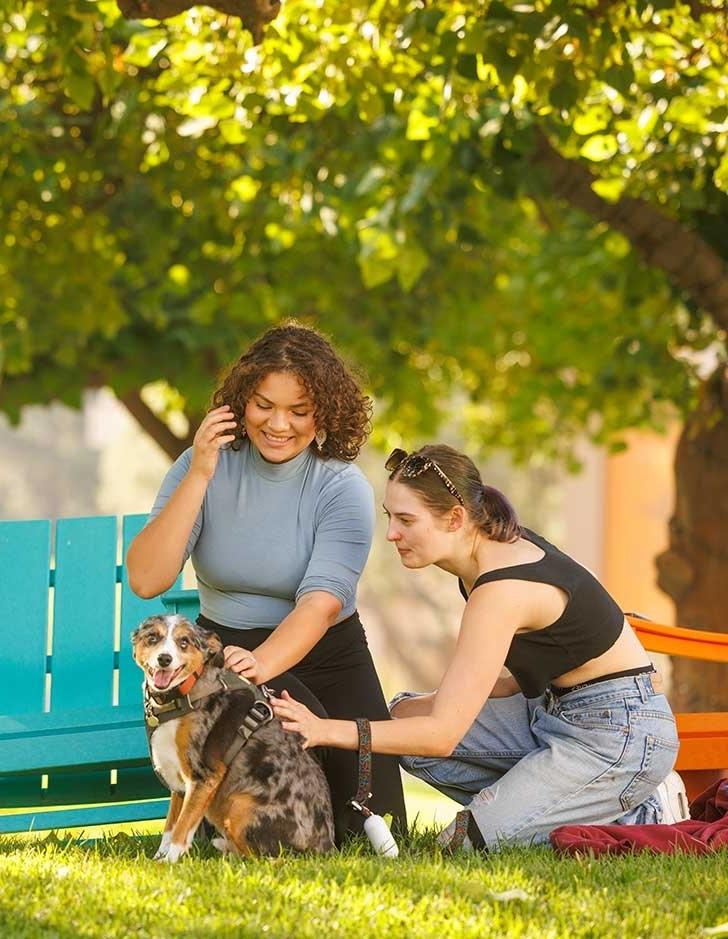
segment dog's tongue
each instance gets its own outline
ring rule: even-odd
[[[153,681],[156,688],[160,690],[164,690],[170,685],[174,672],[173,670],[158,669],[153,672]]]

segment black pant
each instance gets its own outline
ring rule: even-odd
[[[356,611],[352,616],[330,628],[314,647],[295,667],[265,683],[278,693],[284,689],[319,716],[347,720],[363,717],[376,721],[390,719],[384,696],[371,656],[362,624]],[[358,759],[356,751],[328,748],[323,755],[323,765],[331,791],[334,814],[336,842],[340,845],[348,834],[362,831],[363,818],[345,803],[357,792]],[[391,814],[393,829],[401,834],[406,830],[406,811],[397,757],[374,754],[372,764],[372,784],[373,796],[368,805],[375,813]],[[235,629],[218,625],[200,614],[198,624],[217,633],[224,645],[234,645],[253,650],[272,634],[268,629]]]

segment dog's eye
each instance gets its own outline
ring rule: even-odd
[[[149,645],[153,645],[157,643],[159,639],[160,638],[156,635],[152,634],[147,637],[146,643]]]
[[[178,644],[180,648],[184,650],[185,649],[189,646],[189,640],[184,638],[179,640]]]

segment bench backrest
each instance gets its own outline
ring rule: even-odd
[[[0,521],[0,715],[132,705],[140,701],[141,673],[131,657],[130,633],[142,619],[163,608],[160,599],[141,600],[129,588],[123,561],[128,545],[146,521],[147,515],[124,516],[120,531],[116,517],[66,518],[56,523],[54,544],[50,521]]]

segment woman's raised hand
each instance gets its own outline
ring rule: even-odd
[[[218,460],[220,447],[225,444],[230,443],[235,439],[235,434],[230,432],[237,427],[238,423],[230,406],[224,405],[208,412],[199,427],[194,437],[192,458],[190,472],[194,474],[198,473],[203,476],[209,481],[214,475]]]
[[[316,716],[304,705],[292,698],[287,691],[283,690],[280,698],[276,697],[271,698],[271,703],[276,717],[280,719],[284,730],[299,733],[303,738],[303,749],[325,744],[324,727],[324,720]]]

